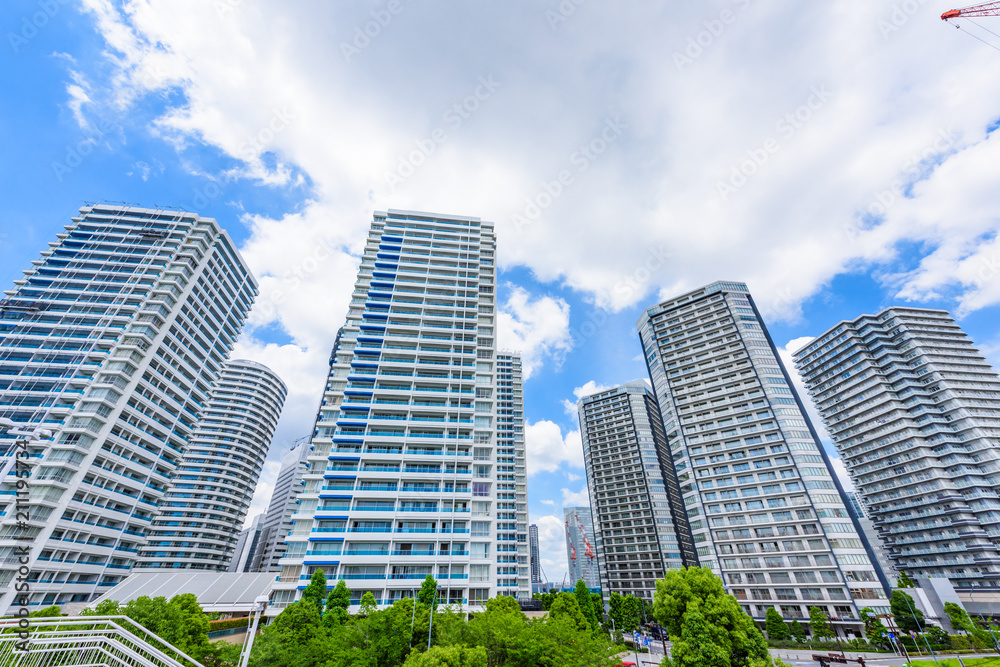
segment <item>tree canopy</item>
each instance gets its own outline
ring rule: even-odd
[[[905,632],[922,632],[924,625],[924,619],[923,614],[916,606],[912,597],[900,590],[894,590],[890,602],[890,607],[895,621],[899,628]]]
[[[734,597],[725,593],[722,581],[708,569],[696,567],[670,571],[657,583],[654,601],[654,614],[657,620],[668,632],[673,643],[671,667],[739,667],[771,664],[767,644],[761,632],[752,619],[746,615]]]
[[[826,639],[834,636],[827,614],[819,607],[813,606],[809,607],[810,619],[809,623],[813,636],[818,639]]]
[[[787,639],[791,636],[789,629],[781,615],[774,607],[769,607],[766,613],[766,631],[768,639],[775,640],[782,640]]]

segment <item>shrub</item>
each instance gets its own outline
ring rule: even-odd
[[[210,621],[209,632],[214,632],[236,628],[241,628],[249,626],[249,617],[241,617],[237,618],[225,619]]]
[[[949,635],[949,637],[951,648],[958,650],[966,650],[971,649],[971,645],[967,636],[963,635]]]

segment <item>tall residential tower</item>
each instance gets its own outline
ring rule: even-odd
[[[508,568],[519,569],[517,540],[497,540],[498,504],[514,506],[513,521],[504,518],[504,535],[517,534],[517,446],[502,449],[514,449],[514,489],[505,477],[502,494],[498,489],[495,268],[494,225],[475,218],[389,210],[374,215],[346,322],[342,329],[316,425],[304,487],[274,593],[275,611],[294,600],[317,568],[349,584],[353,605],[369,590],[381,605],[412,595],[428,574],[437,579],[442,602],[467,604],[474,611],[500,590],[514,592],[520,587]]]
[[[260,363],[244,360],[231,360],[225,364],[181,462],[149,531],[147,545],[139,554],[137,567],[226,571],[235,552],[235,547],[255,490],[287,392],[285,385],[275,373]]]
[[[752,617],[763,619],[768,608],[776,607],[785,619],[809,617],[808,607],[822,607],[840,629],[858,629],[858,607],[868,606],[887,611],[886,591],[873,566],[865,538],[846,507],[843,491],[745,284],[718,282],[650,307],[638,321],[638,329],[662,415],[669,451],[675,466],[700,563],[722,576],[727,587]]]
[[[594,530],[591,514],[590,507],[565,507],[563,511],[566,536],[567,555],[569,571],[569,585],[574,586],[578,580],[583,580],[590,589],[601,589],[600,574],[594,536]]]
[[[580,399],[578,409],[601,584],[604,593],[632,594],[652,601],[656,582],[668,570],[697,564],[694,547],[680,500],[679,490],[655,398],[645,381],[639,380]]]
[[[497,562],[499,592],[523,600],[531,600],[530,559],[528,537],[527,483],[524,432],[522,358],[517,354],[502,352],[496,355],[496,468],[497,490],[497,543],[499,552]]]
[[[5,511],[0,521],[0,616],[15,602],[14,582],[22,546],[29,545],[29,589],[17,595],[35,606],[89,601],[123,579],[135,563],[159,504],[210,400],[211,390],[232,348],[257,291],[254,279],[229,236],[215,220],[184,212],[98,205],[84,207],[0,303],[0,414],[27,428],[40,426],[53,431],[53,439],[30,444],[29,526],[19,527],[13,501],[17,497],[12,475],[0,487],[0,505]],[[0,449],[10,463],[14,438],[0,430]]]
[[[898,307],[837,324],[794,355],[797,364],[896,569],[912,576],[949,578],[958,587],[1000,587],[1000,385],[1000,378],[946,311]]]

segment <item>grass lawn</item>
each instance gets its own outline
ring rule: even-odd
[[[932,660],[919,660],[910,662],[911,667],[960,667],[958,660],[954,658],[939,659],[936,663]],[[962,660],[967,667],[1000,667],[1000,657],[972,658],[963,657]]]

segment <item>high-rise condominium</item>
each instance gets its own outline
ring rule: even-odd
[[[292,516],[298,509],[299,496],[302,491],[304,482],[303,478],[309,467],[307,460],[311,450],[310,442],[301,442],[286,453],[282,460],[265,516],[262,520],[260,543],[249,563],[249,571],[265,572],[269,571],[277,572],[286,548],[286,539],[292,528]]]
[[[285,385],[276,374],[264,365],[252,361],[232,360],[225,364],[216,382],[187,449],[160,505],[160,510],[149,531],[147,545],[139,554],[137,567],[226,571],[231,560],[287,393]]]
[[[289,603],[316,569],[348,583],[354,605],[370,590],[381,605],[412,595],[428,574],[438,580],[440,600],[477,607],[498,592],[498,567],[513,567],[506,558],[518,555],[517,541],[497,541],[495,524],[498,516],[496,413],[497,395],[495,345],[495,242],[492,224],[472,218],[389,210],[375,213],[351,302],[321,406],[303,490],[273,598],[276,610]],[[516,472],[514,493],[504,489],[505,503],[518,503]],[[503,586],[513,594],[517,586]]]
[[[1000,587],[1000,379],[949,314],[941,310],[895,307],[836,325],[795,354],[795,361],[897,569],[912,576],[947,577],[957,586]]]
[[[875,558],[874,564],[880,569],[885,580],[892,583],[899,579],[899,574],[888,557],[888,553],[885,547],[884,543],[867,511],[862,505],[855,492],[847,492],[848,507],[856,519],[870,546]]]
[[[124,578],[134,564],[168,484],[192,438],[215,383],[256,295],[256,284],[230,238],[215,221],[192,213],[100,205],[84,207],[0,303],[0,414],[29,429],[38,426],[52,430],[52,439],[30,443],[30,496],[17,495],[12,475],[0,487],[0,505],[6,505],[0,524],[0,616],[15,601],[14,582],[20,557],[28,560],[30,590],[17,593],[17,602],[45,605],[87,601]],[[18,527],[14,498],[31,507],[28,528]],[[0,431],[0,447],[10,463],[15,438]]]
[[[887,609],[885,589],[872,564],[866,540],[846,508],[844,495],[750,294],[743,283],[718,282],[651,307],[639,318],[638,327],[700,563],[722,576],[727,587],[749,614],[761,620],[771,606],[777,608],[785,619],[809,617],[808,607],[819,606],[842,628],[858,629],[858,606]]]
[[[652,600],[656,581],[668,570],[697,564],[691,539],[655,398],[645,381],[639,380],[583,398],[578,403],[578,408],[598,562],[603,593],[631,594]]]
[[[564,517],[569,575],[569,585],[575,585],[577,581],[583,580],[590,589],[601,588],[599,568],[594,536],[593,524],[589,507],[564,507]]]
[[[531,573],[531,582],[533,585],[542,583],[541,579],[540,558],[540,551],[538,527],[535,523],[529,526],[529,553]]]
[[[497,561],[497,584],[499,593],[525,600],[531,600],[531,589],[528,536],[528,523],[523,401],[523,379],[520,355],[501,352],[496,355],[496,483],[497,491],[496,534],[498,554]]]
[[[234,554],[227,569],[228,572],[249,572],[254,559],[261,542],[263,520],[266,515],[262,513],[254,516],[248,527],[241,531],[234,549]]]

